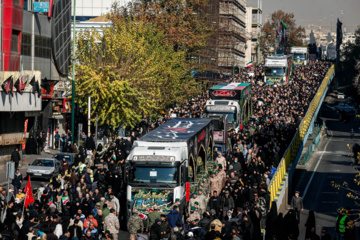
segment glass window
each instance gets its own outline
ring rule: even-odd
[[[216,115],[227,115],[228,117],[228,123],[235,123],[236,121],[236,115],[237,111],[235,109],[234,112],[211,112],[209,115],[210,117]]]
[[[301,59],[305,59],[305,57],[306,55],[302,53],[301,54],[299,53],[295,53],[294,55],[294,59],[299,59],[297,58]]]
[[[140,166],[134,165],[129,174],[131,183],[155,183],[159,184],[163,183],[172,184],[177,184],[179,180],[179,168],[177,167],[158,167]]]
[[[270,76],[276,75],[277,76],[283,76],[285,72],[285,68],[265,68],[265,75]]]
[[[54,161],[50,160],[39,159],[35,160],[32,164],[32,166],[40,166],[49,167],[53,167],[54,165]]]
[[[19,32],[14,30],[12,31],[11,40],[11,52],[18,52],[19,44]]]
[[[37,57],[46,58],[50,58],[51,56],[51,38],[38,36],[35,36],[35,56]]]

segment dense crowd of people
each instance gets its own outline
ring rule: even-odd
[[[8,198],[5,189],[0,189],[1,217],[0,229],[3,236],[9,236],[9,239],[118,239],[119,229],[130,231],[130,239],[193,239],[252,240],[261,239],[265,231],[266,239],[297,239],[299,232],[299,207],[296,198],[293,208],[284,216],[277,213],[276,203],[270,203],[269,185],[284,152],[291,141],[307,109],[330,65],[329,63],[310,61],[307,66],[298,66],[286,84],[269,86],[263,82],[263,65],[258,66],[243,72],[230,81],[252,83],[252,93],[253,113],[248,124],[244,125],[238,133],[231,129],[228,134],[232,148],[223,153],[214,148],[214,159],[218,167],[210,175],[203,177],[185,209],[180,203],[184,199],[176,199],[168,216],[155,207],[143,220],[135,209],[132,216],[127,220],[126,182],[124,182],[124,168],[127,157],[135,140],[173,117],[200,117],[209,96],[206,92],[191,100],[186,104],[170,109],[169,113],[152,122],[145,115],[142,121],[129,131],[129,136],[112,142],[103,155],[98,154],[91,160],[86,160],[86,148],[96,149],[91,139],[84,139],[84,146],[79,147],[73,167],[62,166],[67,168],[61,175],[52,179],[50,183],[33,190],[35,201],[24,210],[23,176],[17,170],[16,177],[10,187]],[[316,233],[311,228],[307,234],[307,239],[316,239]],[[59,140],[68,135],[58,136]]]

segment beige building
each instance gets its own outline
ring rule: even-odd
[[[251,50],[251,56],[245,59],[250,60],[246,62],[252,61],[255,63],[259,63],[263,61],[261,54],[259,46],[260,37],[261,33],[261,29],[263,25],[262,0],[248,0],[247,3],[247,14],[249,23],[247,23],[247,28],[251,36],[251,40],[249,46],[248,46]]]

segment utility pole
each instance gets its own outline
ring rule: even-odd
[[[76,36],[75,28],[76,26],[76,0],[74,0],[74,3],[73,8],[74,6],[73,13],[73,47],[72,72],[72,96],[71,115],[71,142],[73,145],[74,141],[74,137],[75,133],[74,129],[75,125],[75,66],[76,54],[75,50],[76,44],[75,40]]]
[[[91,98],[89,95],[88,100],[88,137],[92,136],[91,135]]]

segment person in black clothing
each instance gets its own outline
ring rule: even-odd
[[[26,148],[26,154],[37,154],[37,144],[35,139],[33,135],[32,134],[28,140],[27,139]]]
[[[91,150],[94,151],[96,146],[95,147],[95,142],[93,137],[89,136],[91,137],[88,137],[86,138],[85,147],[87,150]]]
[[[199,228],[200,226],[203,230],[205,236],[209,231],[210,229],[210,224],[212,220],[209,213],[208,212],[204,212],[203,214],[203,218],[199,223]]]
[[[216,214],[217,213],[219,209],[220,199],[218,196],[217,191],[215,191],[214,190],[213,195],[209,200],[208,204],[208,208],[211,212],[211,210],[215,210]]]
[[[14,151],[11,155],[11,162],[12,160],[15,164],[15,169],[18,169],[19,163],[21,159],[20,152],[19,154],[19,149],[17,146]]]
[[[161,225],[161,221],[160,219],[156,219],[154,224],[151,226],[150,231],[150,240],[160,240],[161,238],[161,228],[160,223]]]
[[[20,169],[16,169],[14,176],[14,180],[13,178],[12,183],[14,185],[15,195],[17,194],[19,188],[20,190],[21,186],[21,185],[23,181],[23,177],[19,170]]]
[[[43,143],[43,139],[41,133],[38,137],[37,135],[37,141],[36,139],[37,143],[37,154],[40,155],[42,150]]]
[[[79,225],[79,219],[75,219],[74,221],[74,225],[72,225],[69,227],[70,235],[70,239],[74,239],[72,238],[76,237],[80,239],[82,235],[81,227]]]

